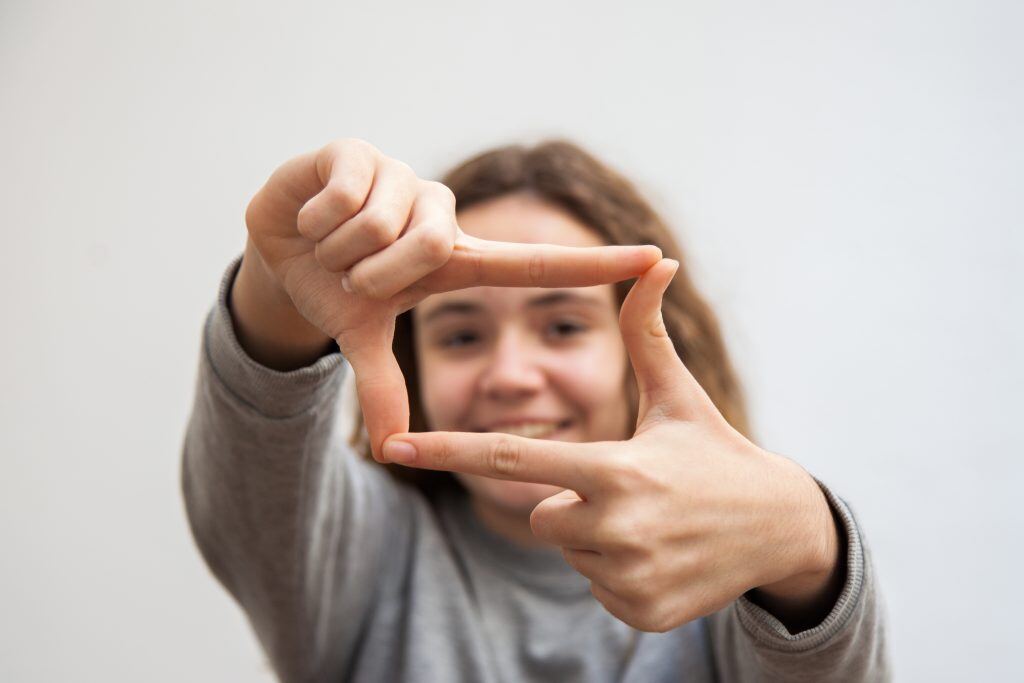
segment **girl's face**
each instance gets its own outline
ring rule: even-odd
[[[480,287],[433,295],[414,308],[415,347],[419,370],[420,396],[429,428],[441,431],[503,432],[533,438],[582,442],[625,439],[631,434],[630,411],[624,385],[630,366],[618,325],[618,308],[612,284],[591,287],[563,289]],[[459,225],[467,234],[490,240],[600,247],[604,240],[562,209],[523,193],[496,198],[458,212]],[[499,507],[506,513],[528,513],[542,500],[563,489],[551,485],[509,481],[456,473],[478,502]]]

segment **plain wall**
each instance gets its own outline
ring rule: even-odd
[[[241,611],[209,574],[190,538],[179,490],[179,451],[191,404],[201,326],[224,268],[244,245],[243,211],[250,197],[279,163],[340,136],[362,137],[430,178],[471,152],[502,143],[568,135],[632,177],[680,232],[700,285],[717,308],[747,388],[761,445],[796,459],[852,503],[872,547],[888,610],[890,645],[899,681],[1002,680],[1024,676],[1019,620],[1024,367],[1022,195],[1022,5],[1009,2],[864,2],[480,3],[6,2],[0,4],[0,212],[2,218],[0,374],[0,680],[251,681],[271,678]]]

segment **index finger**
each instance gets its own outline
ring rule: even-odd
[[[545,287],[578,287],[613,283],[641,275],[661,259],[661,249],[652,245],[621,245],[590,247],[573,247],[558,245],[489,241],[470,236],[460,232],[451,255],[446,264],[420,281],[421,286],[434,293],[478,286]]]
[[[385,458],[410,467],[474,474],[493,478],[526,482],[550,484],[584,493],[595,490],[597,482],[595,474],[597,460],[611,445],[598,442],[579,443],[527,438],[501,433],[419,432],[391,436],[384,443],[383,453]]]

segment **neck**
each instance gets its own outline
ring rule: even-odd
[[[553,546],[537,538],[532,532],[529,513],[518,512],[506,509],[487,502],[476,496],[471,496],[471,505],[474,512],[485,527],[494,533],[521,546],[534,548],[549,547]]]

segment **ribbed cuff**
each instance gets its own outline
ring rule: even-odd
[[[228,297],[243,258],[240,254],[227,267],[222,278],[216,303],[207,316],[204,331],[204,350],[214,372],[228,390],[241,401],[267,417],[281,419],[301,414],[326,397],[327,392],[339,392],[344,373],[344,358],[340,352],[325,355],[311,365],[288,372],[282,372],[261,365],[248,356],[237,339],[228,306]]]
[[[791,652],[800,652],[812,649],[830,640],[843,629],[857,609],[861,607],[863,590],[867,570],[859,528],[850,508],[824,484],[815,478],[832,509],[845,528],[847,541],[846,576],[843,588],[832,610],[820,624],[812,628],[793,634],[773,615],[744,596],[735,601],[740,622],[749,635],[757,642],[772,649]]]

